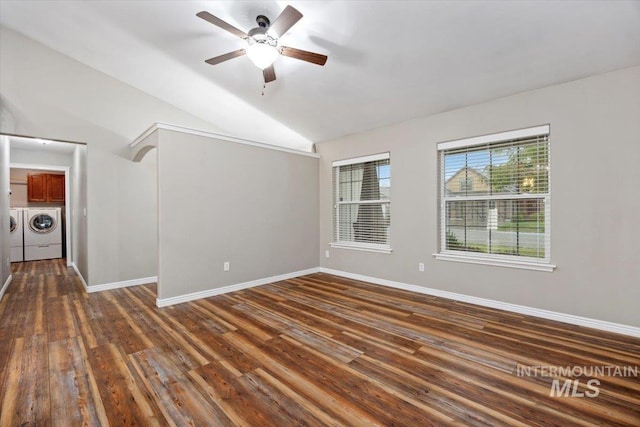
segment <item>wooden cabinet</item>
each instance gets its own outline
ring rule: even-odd
[[[48,180],[47,189],[48,191],[47,198],[49,202],[65,202],[65,175],[48,175]]]
[[[48,176],[44,174],[38,175],[29,175],[27,185],[28,183],[28,202],[46,202],[47,193],[46,176]]]
[[[28,202],[65,202],[65,175],[43,174],[28,175]]]

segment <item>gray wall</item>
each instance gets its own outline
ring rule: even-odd
[[[535,91],[318,144],[320,155],[320,231],[321,265],[329,268],[479,297],[640,327],[640,234],[637,227],[640,216],[640,67],[627,69]],[[438,251],[438,171],[436,146],[438,142],[538,125],[551,124],[551,217],[552,262],[559,267],[553,273],[549,273],[433,260],[432,255]],[[332,236],[331,161],[385,151],[391,152],[392,196],[391,238],[393,251],[390,255],[331,248],[331,258],[323,257]],[[418,262],[426,263],[426,272],[418,272]]]
[[[0,28],[0,110],[2,114],[2,132],[52,139],[83,142],[88,144],[86,157],[87,189],[88,285],[97,285],[157,275],[157,235],[156,166],[153,160],[137,164],[130,162],[128,144],[154,122],[160,121],[218,132],[215,126],[194,117],[153,97],[5,28]]]
[[[158,298],[163,299],[317,267],[318,263],[318,162],[317,158],[159,129],[160,145],[157,150],[159,179],[159,233],[160,249]],[[223,272],[224,261],[230,261],[231,271]]]
[[[9,227],[6,225],[9,224],[9,156],[10,150],[8,137],[0,136],[0,224],[3,224],[0,228],[0,290],[5,283],[11,273],[10,268],[10,246]]]
[[[86,155],[87,147],[83,145],[76,145],[73,155],[73,165],[71,170],[72,180],[72,188],[71,209],[73,218],[72,229],[72,242],[73,260],[78,270],[83,277],[85,282],[89,283],[88,266],[88,247],[87,224],[87,217],[84,211],[87,206],[87,182]]]

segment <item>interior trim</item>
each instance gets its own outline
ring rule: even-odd
[[[637,327],[574,315],[477,297],[394,281],[321,267],[309,269],[221,287],[163,299],[156,298],[156,307],[164,307],[263,285],[319,272],[390,287],[428,295],[435,296],[478,305],[537,317],[621,334],[640,338],[640,327]],[[151,277],[111,283],[88,287],[74,263],[73,268],[78,274],[89,293],[156,282],[158,277]],[[0,294],[0,299],[11,280],[10,275]]]
[[[285,280],[310,274],[318,273],[321,269],[318,267],[285,274],[255,280],[216,288],[168,298],[156,299],[156,303],[157,307],[164,307],[222,294],[223,294],[249,288],[268,284],[279,281]]]
[[[389,254],[393,252],[393,250],[390,246],[384,247],[380,246],[380,247],[360,245],[354,244],[342,243],[332,242],[328,245],[333,248],[352,250],[356,250],[369,252],[382,253]]]
[[[547,272],[553,272],[557,265],[541,262],[531,262],[516,260],[477,256],[470,255],[466,256],[461,254],[441,253],[436,253],[432,255],[438,260],[469,263],[483,265],[504,267],[524,269]]]
[[[1,300],[5,293],[8,287],[12,280],[12,276],[11,273],[8,277],[0,290],[0,300]]]
[[[388,280],[321,267],[320,272],[381,285],[400,289],[454,300],[508,311],[571,324],[591,328],[622,334],[635,337],[640,337],[640,327],[636,327],[578,316],[520,305],[455,293],[426,287]]]
[[[58,142],[74,144],[87,146],[87,142],[75,141],[70,140],[58,139],[47,137],[42,137],[29,135],[9,133],[1,132],[0,136],[15,137],[19,138],[36,139],[41,139],[50,141],[54,142]]]
[[[86,289],[88,293],[98,292],[120,288],[136,286],[146,284],[155,283],[159,280],[157,276],[148,277],[128,280],[97,285],[89,286],[88,285]]]
[[[71,265],[74,270],[80,279],[86,291],[88,290],[88,285],[83,276],[80,272],[75,262],[71,262],[73,263]]]
[[[351,158],[342,160],[332,161],[332,167],[336,167],[356,164],[361,163],[377,161],[390,159],[390,152],[381,153],[372,155]]]
[[[455,140],[437,143],[437,150],[439,151],[474,146],[511,140],[526,138],[543,135],[548,136],[550,133],[550,124],[538,126],[491,134]]]
[[[247,145],[289,153],[299,155],[316,158],[320,158],[319,154],[304,151],[291,148],[282,147],[266,143],[219,134],[211,132],[194,129],[177,125],[174,125],[161,122],[156,122],[130,143],[129,147],[133,148],[155,131],[161,129],[210,138]]]

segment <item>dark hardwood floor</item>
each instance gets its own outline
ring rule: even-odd
[[[640,369],[640,339],[628,337],[364,283],[321,273],[161,309],[155,308],[155,286],[151,285],[87,294],[73,271],[58,260],[14,264],[14,278],[0,304],[0,425],[119,426],[124,425],[231,426],[374,425],[390,426],[493,425],[532,426],[640,425],[640,380],[629,367]],[[573,383],[556,382],[543,368],[521,375],[524,368],[534,366],[567,367],[626,367],[628,376],[584,372]]]

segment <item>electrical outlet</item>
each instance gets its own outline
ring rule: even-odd
[[[418,268],[420,272],[424,272],[425,271],[425,267],[424,263],[419,263],[418,266]]]
[[[229,271],[230,269],[230,262],[228,261],[226,262],[224,262],[223,266],[223,270],[225,271]]]
[[[330,253],[329,250],[325,250],[325,257],[328,258],[330,257]]]

